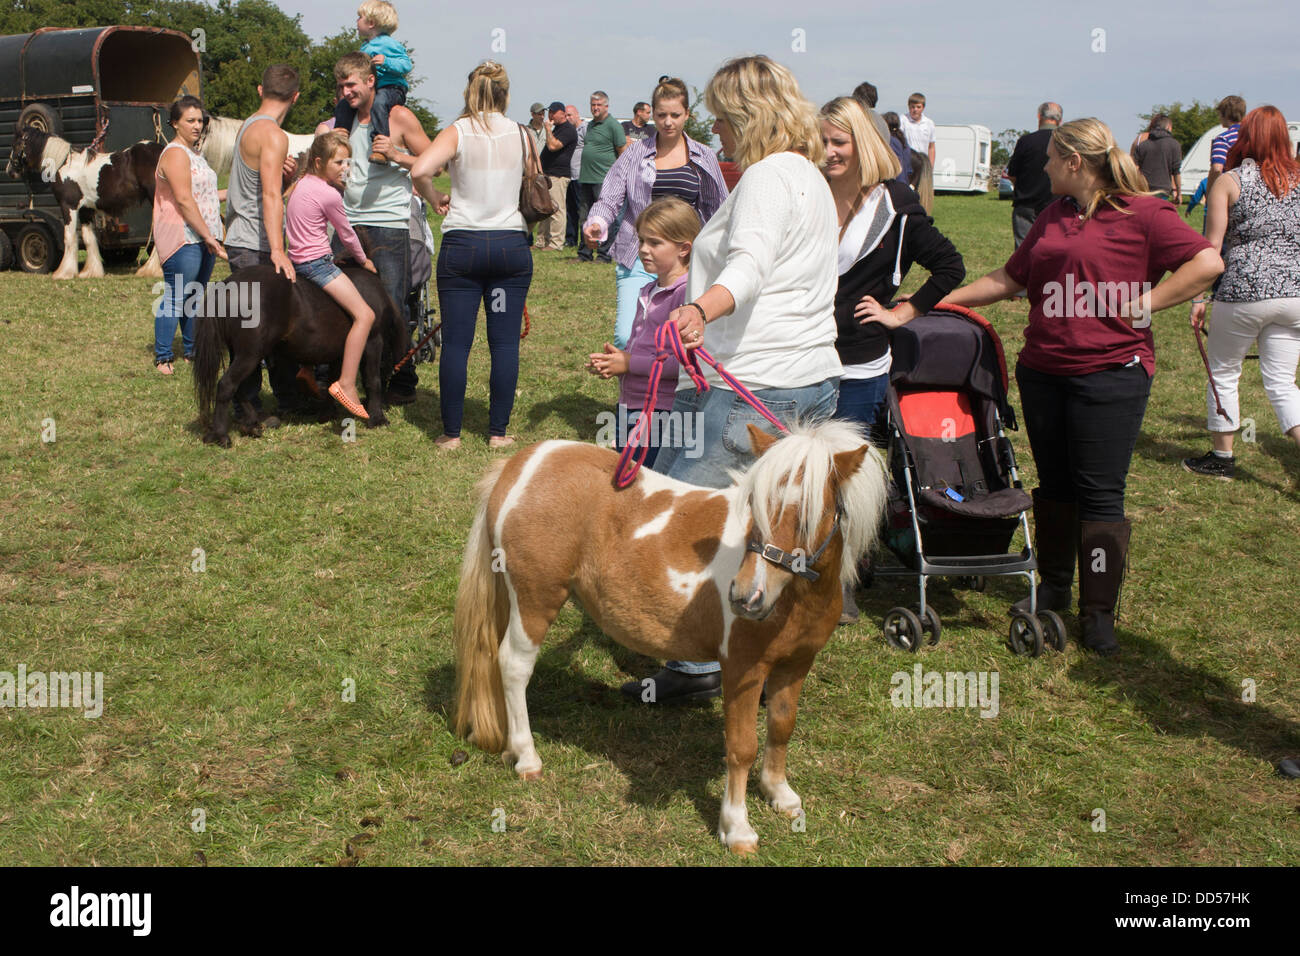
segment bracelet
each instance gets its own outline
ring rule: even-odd
[[[1207,300],[1203,298],[1192,299],[1192,305],[1199,304],[1204,304]]]
[[[695,308],[699,313],[702,321],[706,326],[709,320],[703,308],[696,302],[685,303],[686,306]]]

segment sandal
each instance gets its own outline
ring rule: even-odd
[[[342,389],[340,382],[336,381],[328,387],[328,393],[341,405],[354,416],[363,420],[369,420],[369,416],[364,407],[350,399]]]
[[[501,448],[508,447],[516,443],[516,437],[507,435],[505,436],[489,436],[489,448]]]
[[[155,362],[155,367],[157,371],[164,375],[174,375],[174,370],[173,363],[170,361]]]
[[[445,450],[455,450],[461,448],[461,438],[458,436],[455,437],[444,434],[434,441],[435,447]]]

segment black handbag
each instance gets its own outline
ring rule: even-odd
[[[551,178],[543,173],[530,136],[526,135],[522,124],[518,124],[524,151],[524,169],[519,199],[519,209],[525,221],[530,225],[555,214],[558,210],[550,194]]]

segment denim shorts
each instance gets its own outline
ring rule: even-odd
[[[342,274],[341,270],[335,264],[332,254],[328,254],[319,258],[303,263],[294,263],[294,267],[297,274],[306,278],[323,288],[331,281]]]

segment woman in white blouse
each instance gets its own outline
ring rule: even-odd
[[[439,367],[439,394],[444,433],[435,443],[439,448],[459,448],[468,365],[480,304],[486,305],[486,329],[491,359],[488,442],[495,449],[515,442],[506,432],[515,397],[522,316],[533,268],[527,228],[518,204],[528,140],[520,125],[506,118],[509,84],[504,66],[487,60],[470,73],[465,93],[465,108],[456,122],[441,132],[410,169],[413,185],[445,218],[442,225],[443,238],[436,269],[443,338]],[[452,182],[450,200],[434,188],[432,180],[446,165]]]
[[[712,77],[704,94],[725,154],[737,160],[743,177],[695,239],[687,287],[687,304],[672,313],[686,348],[704,347],[783,422],[831,417],[835,411],[842,368],[836,351],[837,219],[832,193],[819,167],[825,154],[816,107],[804,98],[791,72],[763,55],[730,60]],[[692,431],[663,440],[654,470],[693,484],[719,488],[731,485],[730,470],[746,468],[755,458],[745,426],[751,423],[772,432],[771,426],[707,366],[708,391],[699,392],[684,373],[678,383],[672,418],[690,421]],[[718,664],[671,662],[655,678],[655,700],[709,697],[721,693]],[[626,685],[623,692],[641,699],[641,682]]]

